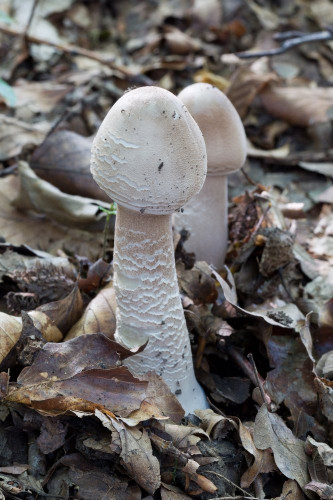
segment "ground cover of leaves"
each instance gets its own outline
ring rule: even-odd
[[[0,498],[20,499],[49,498],[109,500],[266,498],[271,499],[333,498],[333,164],[332,126],[333,42],[329,39],[333,22],[331,1],[179,0],[150,1],[0,0],[0,465]],[[105,224],[110,201],[91,179],[89,168],[91,140],[109,108],[129,87],[155,84],[176,93],[189,84],[200,81],[214,84],[229,96],[242,118],[248,138],[248,159],[242,171],[229,178],[229,245],[225,270],[215,270],[186,251],[186,234],[173,233],[180,293],[191,338],[197,377],[206,392],[211,408],[187,416],[161,379],[152,373],[138,380],[120,362],[132,354],[112,340],[115,328],[115,298],[112,283],[113,211]],[[299,44],[274,56],[273,51],[309,33],[324,34],[326,40]]]

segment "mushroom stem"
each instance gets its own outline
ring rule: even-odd
[[[195,252],[197,260],[205,260],[219,269],[223,267],[228,243],[228,214],[227,210],[220,210],[220,206],[227,206],[228,202],[228,180],[227,176],[221,175],[207,174],[206,181],[200,193],[191,199],[189,203],[185,206],[182,213],[175,214],[174,219],[174,226],[179,231],[186,229],[190,231],[190,236],[186,244],[186,250],[190,252]]]
[[[127,359],[125,363],[134,374],[141,375],[151,370],[162,376],[188,413],[195,409],[207,407],[207,403],[202,389],[195,378],[192,360],[191,347],[180,298],[175,267],[171,227],[172,215],[160,215],[142,214],[118,205],[115,228],[114,269],[114,283],[117,301],[117,327],[115,340],[130,349],[137,347],[148,341],[144,351]],[[171,353],[178,353],[174,357]]]

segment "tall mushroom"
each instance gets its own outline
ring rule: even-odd
[[[228,192],[227,175],[240,169],[245,162],[246,154],[246,138],[244,128],[237,112],[230,100],[218,89],[210,84],[196,83],[187,87],[179,93],[178,97],[186,106],[202,131],[206,144],[208,168],[206,180],[203,189],[184,208],[183,213],[175,214],[174,223],[177,230],[188,229],[190,233],[190,237],[186,244],[187,250],[195,252],[197,260],[204,260],[218,268],[223,267],[228,241],[228,226],[227,222],[228,210]]]
[[[187,412],[208,406],[203,392],[194,375],[190,342],[180,298],[175,269],[172,234],[172,213],[184,205],[203,185],[206,173],[206,153],[204,140],[199,128],[180,100],[168,91],[155,87],[143,87],[128,92],[115,103],[102,123],[93,143],[91,169],[94,178],[99,185],[118,205],[115,227],[114,260],[114,281],[117,305],[116,317],[117,325],[115,339],[129,349],[149,342],[143,351],[126,360],[126,364],[134,374],[140,375],[152,370],[161,375]]]

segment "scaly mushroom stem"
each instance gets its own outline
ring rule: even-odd
[[[114,283],[117,301],[117,327],[115,340],[128,348],[138,347],[148,340],[148,344],[142,352],[126,360],[125,363],[134,374],[142,375],[151,369],[163,378],[188,412],[198,408],[207,407],[205,396],[194,375],[190,342],[180,298],[175,268],[171,226],[172,220],[171,215],[158,215],[142,214],[118,205],[115,228],[114,269]],[[171,353],[177,353],[176,357]]]
[[[204,260],[213,265],[218,269],[223,267],[227,249],[228,237],[228,214],[227,210],[220,210],[220,207],[228,204],[228,181],[227,176],[220,175],[208,174],[204,185],[200,193],[191,199],[189,203],[185,206],[183,212],[175,214],[174,219],[174,226],[179,231],[186,229],[190,231],[190,236],[186,243],[186,250],[190,252],[195,252],[197,260]]]

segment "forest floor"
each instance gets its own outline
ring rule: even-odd
[[[112,2],[84,0],[0,0],[0,499],[58,498],[92,500],[273,499],[333,499],[333,36],[333,10],[331,1],[270,0],[122,0]],[[229,243],[225,269],[216,274],[208,264],[187,253],[184,235],[174,234],[178,280],[193,350],[197,377],[206,392],[211,408],[187,416],[161,379],[152,374],[139,381],[119,362],[129,354],[112,340],[115,330],[115,300],[112,278],[114,212],[107,213],[111,202],[92,180],[89,168],[91,141],[108,110],[128,88],[155,84],[176,94],[192,82],[210,82],[228,95],[243,121],[248,140],[248,158],[242,170],[229,176]]]

